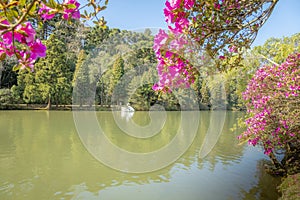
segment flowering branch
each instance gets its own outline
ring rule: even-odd
[[[278,1],[279,0],[251,0],[247,1],[225,0],[214,0],[210,1],[194,0],[167,0],[165,4],[166,6],[164,10],[165,17],[169,30],[169,34],[178,37],[184,37],[188,40],[196,44],[205,50],[206,55],[209,55],[211,59],[216,60],[216,68],[223,70],[232,55],[238,56],[234,63],[230,63],[230,66],[238,66],[241,59],[242,50],[250,47],[256,36],[259,29],[269,17]],[[195,73],[191,64],[185,66],[185,70],[181,70],[183,65],[166,65],[162,67],[165,63],[161,62],[163,54],[157,57],[159,63],[158,68],[164,68],[166,74],[162,76],[159,71],[160,80],[159,87],[153,87],[157,90],[171,86],[189,85],[193,81]],[[172,83],[174,80],[178,82],[171,73],[173,67],[184,77],[183,84]],[[201,53],[194,50],[194,54]],[[186,59],[186,64],[190,61]],[[172,58],[174,59],[175,53]]]
[[[33,0],[26,6],[26,1],[22,0],[21,1],[5,2],[1,1],[0,6],[0,17],[0,60],[4,59],[8,56],[16,55],[19,61],[18,65],[13,68],[15,70],[28,68],[32,70],[35,62],[37,58],[46,56],[46,46],[42,44],[40,40],[35,37],[36,33],[30,22],[26,21],[29,19],[41,19],[45,21],[53,18],[56,14],[61,13],[64,20],[78,19],[82,18],[86,20],[91,16],[97,17],[98,13],[106,8],[105,6],[96,5],[95,0],[88,0],[88,3],[82,7],[91,6],[94,8],[94,12],[90,13],[80,14],[79,8],[80,4],[77,0],[65,0],[61,3],[53,0],[45,1],[47,0]],[[105,25],[105,20],[100,20],[99,24]],[[23,15],[18,16],[19,12]],[[109,2],[106,0],[105,5]]]

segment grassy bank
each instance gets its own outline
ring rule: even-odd
[[[52,105],[50,109],[51,110],[71,110],[75,108],[77,110],[89,110],[94,109],[97,111],[109,111],[111,110],[111,106],[107,105],[94,105],[91,107],[87,105],[84,105],[80,107],[79,105]],[[0,105],[0,110],[47,110],[47,105],[43,104],[7,104],[3,105]]]
[[[281,184],[278,189],[282,194],[282,198],[281,196],[280,200],[299,200],[300,198],[300,173],[297,174],[291,175],[290,175],[283,179],[282,183]]]

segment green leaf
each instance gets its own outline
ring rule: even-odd
[[[15,54],[18,59],[22,59],[21,55],[18,53]]]
[[[105,0],[105,5],[107,5],[109,1],[110,0]]]
[[[102,8],[101,6],[101,11],[105,10],[107,7],[108,6],[103,6]]]
[[[15,71],[21,70],[19,69],[21,68],[20,64],[18,64],[14,66],[12,70]]]
[[[15,18],[16,18],[20,15],[19,14],[16,10],[12,10],[12,13]]]
[[[76,5],[74,4],[68,4],[67,7],[69,9],[76,9]]]
[[[12,21],[13,19],[13,14],[10,10],[10,12],[7,12],[6,15],[8,21]]]
[[[19,0],[19,5],[21,6],[25,6],[26,2],[26,0]]]
[[[4,60],[6,58],[6,54],[5,53],[1,54],[0,59],[0,60]]]
[[[34,15],[35,12],[37,8],[37,2],[35,3],[34,4],[30,10],[29,11],[29,15]]]
[[[49,2],[47,6],[51,8],[56,8],[57,3],[53,0],[49,0]]]
[[[17,1],[13,1],[11,2],[6,6],[8,7],[15,6],[20,3]]]

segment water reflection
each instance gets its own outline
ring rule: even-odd
[[[187,150],[197,134],[199,120],[199,112],[170,112],[164,127],[158,134],[153,134],[148,127],[139,127],[134,135],[139,135],[136,137],[131,137],[133,133],[128,137],[119,126],[114,125],[106,126],[101,119],[102,112],[100,115],[100,119],[96,122],[95,121],[94,113],[88,112],[73,112],[77,129],[83,143],[90,153],[97,159],[106,165],[114,169],[125,172],[136,173],[143,173],[157,170],[167,166],[177,160]],[[152,151],[148,149],[155,147],[155,144],[160,144],[163,143],[162,148],[154,148]],[[158,120],[161,121],[159,117],[165,117],[157,112],[149,115],[156,115]],[[173,137],[165,144],[165,138],[169,138],[169,136]],[[144,141],[143,135],[145,134],[148,136]],[[173,125],[176,124],[178,128]]]
[[[214,147],[205,157],[199,157],[199,153],[207,135],[210,125],[215,122],[210,118],[211,112],[201,112],[197,134],[188,150],[174,163],[158,171],[141,174],[127,174],[112,169],[100,163],[85,149],[76,132],[71,112],[56,112],[6,111],[0,113],[0,199],[105,199],[200,199],[277,199],[275,189],[278,179],[274,179],[264,172],[261,166],[262,153],[245,145],[239,146],[236,137],[238,133],[228,131],[241,113],[235,112],[226,113],[224,127]],[[112,112],[98,112],[97,117],[101,127],[105,130],[110,141],[119,146],[129,151],[142,152],[147,152],[162,148],[172,140],[177,132],[181,120],[180,113],[174,112],[167,112],[167,119],[164,125],[165,129],[147,140],[134,138],[124,134],[116,125]],[[131,119],[139,124],[146,125],[150,119],[148,114],[136,112]],[[176,144],[179,149],[191,140],[188,133],[184,133]],[[87,134],[87,140],[96,146],[95,138]],[[123,159],[116,156],[112,159]]]
[[[275,189],[276,188],[270,188],[270,186],[274,185],[278,185],[280,184],[280,180],[278,178],[272,177],[269,176],[264,169],[264,164],[263,160],[259,160],[257,164],[257,170],[255,176],[258,177],[257,184],[247,191],[245,188],[240,187],[241,192],[240,195],[241,199],[247,200],[248,199],[253,199],[253,197],[256,197],[256,199],[264,200],[268,200],[273,199],[278,195],[279,195]]]
[[[134,112],[122,111],[120,112],[121,118],[125,119],[126,122],[130,122],[129,121],[132,117],[134,114]]]

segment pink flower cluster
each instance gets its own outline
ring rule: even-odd
[[[187,49],[186,48],[188,45],[188,41],[183,35],[177,34],[168,34],[164,31],[160,30],[158,34],[155,36],[153,49],[154,49],[158,62],[157,69],[159,78],[159,82],[154,85],[153,89],[157,91],[158,90],[166,92],[170,92],[173,88],[177,88],[182,87],[186,88],[190,87],[190,84],[194,82],[195,78],[193,72],[193,68],[191,64],[190,64],[188,60],[184,59],[184,53]]]
[[[224,0],[207,3],[200,2],[193,0],[167,0],[165,4],[164,13],[166,22],[167,22],[170,33],[168,34],[162,31],[161,31],[156,35],[153,48],[156,54],[158,60],[158,64],[157,68],[159,77],[159,83],[155,84],[153,88],[155,90],[169,91],[171,87],[189,87],[195,78],[195,72],[188,59],[182,59],[182,52],[186,50],[185,46],[187,46],[185,41],[189,38],[195,42],[199,42],[205,40],[205,37],[211,33],[211,27],[215,26],[214,24],[215,16],[213,12],[206,11],[210,15],[211,22],[207,24],[203,23],[200,26],[198,20],[203,18],[208,18],[209,16],[202,16],[198,14],[197,9],[212,10],[218,10],[219,13],[222,8],[230,10],[237,7],[238,2],[229,2]],[[198,26],[202,33],[195,35],[192,34],[193,30],[190,26],[194,24]],[[229,45],[229,52],[234,53],[238,53],[238,48],[233,45]],[[226,59],[226,55],[220,55],[218,59],[224,60]],[[230,19],[226,19],[226,24],[230,23]]]
[[[262,144],[265,150],[265,154],[270,154],[276,147],[282,147],[289,142],[300,140],[300,129],[299,125],[300,119],[300,113],[299,109],[300,101],[299,97],[300,93],[300,53],[296,53],[289,56],[285,62],[279,66],[265,66],[259,69],[249,83],[245,92],[243,93],[244,99],[248,101],[247,110],[250,116],[246,121],[247,129],[239,138],[246,138],[250,144],[255,146],[259,141]]]
[[[190,84],[194,82],[195,77],[193,68],[187,59],[184,58],[184,53],[187,49],[188,43],[187,36],[183,33],[188,31],[189,24],[188,15],[188,11],[194,6],[195,2],[194,0],[170,0],[165,3],[166,6],[164,10],[165,18],[169,28],[170,32],[168,33],[162,30],[155,36],[153,49],[154,49],[158,62],[157,69],[159,78],[159,82],[154,85],[153,88],[155,90],[160,90],[166,92],[170,92],[172,88],[184,87],[186,88],[190,87]]]
[[[166,1],[165,6],[164,12],[165,18],[169,28],[174,34],[183,33],[183,31],[188,29],[189,24],[189,20],[187,18],[189,14],[188,15],[188,11],[192,8],[196,1],[192,0],[172,0],[170,1]],[[170,25],[174,23],[174,26]]]
[[[35,39],[36,33],[30,22],[25,22],[15,27],[12,31],[4,30],[0,31],[0,59],[3,60],[7,56],[16,55],[18,59],[20,68],[21,69],[29,68],[33,70],[35,62],[37,58],[46,56],[46,47],[39,39]],[[67,20],[71,18],[76,19],[80,18],[79,6],[81,5],[75,0],[64,0],[63,5],[64,9],[63,14],[63,18]],[[56,10],[49,7],[42,3],[38,13],[43,20],[49,20],[53,18],[57,12]],[[6,20],[2,20],[0,24],[11,26],[10,22]]]
[[[30,22],[26,22],[19,25],[15,28],[13,32],[9,32],[1,31],[0,33],[1,37],[0,46],[0,57],[2,58],[6,56],[11,56],[16,54],[19,60],[20,68],[23,69],[27,67],[31,68],[33,71],[33,65],[36,59],[40,57],[46,57],[46,46],[42,44],[40,40],[35,38],[36,33]],[[15,42],[17,42],[21,45],[28,48],[20,50],[15,46]],[[6,20],[0,22],[1,23],[7,25],[11,24]]]
[[[63,12],[63,18],[66,20],[71,19],[69,18],[78,19],[80,18],[80,14],[79,9],[80,3],[75,0],[64,0],[63,4],[65,7],[63,8],[65,8]],[[49,20],[53,18],[55,15],[55,9],[53,9],[49,7],[44,4],[42,4],[41,8],[40,8],[38,13],[41,17],[41,18],[45,20]],[[70,5],[74,5],[74,8],[69,8]]]

